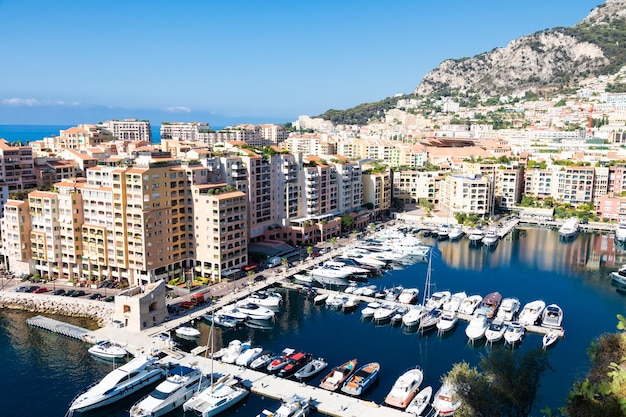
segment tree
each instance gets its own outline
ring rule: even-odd
[[[341,220],[342,230],[346,231],[352,229],[354,225],[354,219],[350,214],[346,213],[341,216]]]
[[[312,246],[308,246],[306,249],[307,253],[309,257],[311,256],[313,252],[313,248]]]
[[[537,394],[540,378],[544,371],[550,368],[546,352],[541,349],[533,349],[523,354],[509,349],[495,349],[487,356],[482,357],[479,364],[480,370],[471,367],[465,362],[455,364],[447,376],[455,387],[464,404],[458,414],[462,416],[485,417],[527,417],[531,413]]]

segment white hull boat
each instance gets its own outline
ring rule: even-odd
[[[458,318],[456,314],[452,312],[448,312],[444,311],[441,315],[438,322],[436,324],[439,333],[444,333],[451,330],[455,328],[458,323]]]
[[[137,392],[164,378],[165,374],[164,368],[158,367],[155,360],[145,357],[137,357],[109,373],[99,382],[77,396],[71,404],[69,410],[70,412],[79,411],[83,412],[105,406],[113,403]]]
[[[486,331],[489,325],[487,318],[484,314],[478,314],[471,319],[465,331],[468,338],[470,342],[474,342],[484,337]]]
[[[201,335],[200,331],[192,327],[188,326],[184,326],[176,329],[176,335],[180,337],[191,339],[197,338]]]
[[[418,392],[420,386],[423,381],[423,374],[422,370],[418,368],[414,368],[407,371],[400,376],[395,382],[390,391],[385,398],[384,402],[388,405],[402,409],[405,409],[411,402]]]
[[[244,351],[235,359],[235,364],[241,366],[247,366],[259,356],[260,356],[264,349],[260,347],[255,347],[253,348],[249,348]]]
[[[418,326],[421,319],[427,314],[428,310],[422,305],[415,305],[410,308],[408,312],[402,317],[402,321],[403,325],[407,327],[411,327]]]
[[[464,235],[464,231],[462,227],[458,226],[451,229],[448,235],[450,240],[454,241],[457,240],[461,239]]]
[[[615,231],[615,240],[620,243],[626,243],[626,220],[621,220],[618,224]]]
[[[436,309],[440,309],[443,305],[451,296],[451,291],[439,291],[434,293],[430,297],[426,302],[426,308],[429,310]]]
[[[563,311],[561,307],[556,304],[551,304],[546,306],[542,313],[541,326],[551,328],[560,328],[562,323],[563,317]]]
[[[464,314],[473,315],[475,311],[482,301],[483,297],[479,295],[471,295],[466,298],[462,303],[458,311]]]
[[[540,319],[546,304],[541,300],[536,300],[526,304],[519,315],[519,323],[525,326],[535,325]]]
[[[503,339],[507,327],[501,319],[496,319],[489,325],[485,332],[485,337],[488,343],[492,344],[498,342]]]
[[[444,302],[441,308],[444,311],[455,313],[459,310],[463,302],[467,298],[467,294],[464,292],[458,292],[451,295],[451,297]]]
[[[499,237],[497,230],[494,228],[489,228],[482,239],[482,244],[487,247],[494,246],[498,243]]]
[[[477,229],[474,229],[470,234],[468,237],[470,244],[470,245],[474,245],[478,246],[482,244],[482,240],[484,236],[484,234],[481,230]]]
[[[519,311],[521,305],[519,300],[513,297],[503,298],[497,313],[495,317],[503,321],[511,321],[516,318]]]
[[[281,294],[276,292],[258,291],[260,292],[253,293],[244,299],[245,302],[250,303],[257,304],[264,307],[272,309],[277,309],[281,306],[283,299]]]
[[[372,318],[377,309],[381,307],[381,303],[377,302],[371,302],[367,304],[367,306],[362,310],[361,311],[361,316],[363,319],[367,319]]]
[[[209,385],[210,380],[204,379],[200,370],[195,368],[191,368],[184,366],[178,366],[170,371],[166,379],[162,382],[148,395],[134,404],[130,410],[130,417],[158,417],[166,414],[181,406],[192,397],[197,389],[202,389]]]
[[[238,310],[243,313],[247,315],[247,318],[251,319],[264,320],[270,320],[274,319],[275,315],[274,311],[266,307],[261,306],[257,304],[245,302],[246,301],[240,301],[236,303],[236,305]]]
[[[310,411],[310,398],[303,397],[295,394],[282,400],[280,407],[275,411],[264,410],[256,417],[303,417],[308,415]]]
[[[88,352],[94,356],[104,359],[114,359],[112,360],[122,359],[129,355],[128,351],[119,345],[113,342],[109,341],[100,341],[88,349]]]
[[[521,323],[517,322],[513,322],[508,325],[504,335],[504,339],[506,343],[513,345],[521,343],[525,334],[525,327]]]
[[[453,387],[450,383],[446,381],[434,396],[432,406],[438,416],[451,416],[462,404],[461,400],[455,392]]]
[[[408,406],[405,411],[416,416],[421,416],[424,411],[429,404],[433,393],[433,390],[431,386],[428,386],[422,389],[421,389]]]
[[[617,271],[614,271],[610,273],[610,275],[611,279],[617,283],[621,284],[626,285],[626,265],[622,265]]]
[[[383,323],[391,320],[392,316],[396,313],[398,306],[394,303],[383,303],[374,313],[372,319],[376,323]]]
[[[218,414],[235,405],[242,400],[249,394],[249,390],[241,384],[240,380],[229,375],[225,375],[214,383],[204,389],[199,391],[183,404],[183,412],[192,411],[197,415],[203,417],[210,417]]]
[[[418,300],[419,289],[415,288],[404,288],[398,297],[398,302],[405,304],[415,304]]]
[[[564,239],[569,239],[576,235],[579,229],[580,222],[579,222],[578,218],[574,217],[569,217],[563,224],[558,231],[560,237]]]
[[[559,333],[553,330],[552,330],[544,334],[544,335],[542,339],[542,349],[547,349],[552,346],[558,341],[559,337]]]

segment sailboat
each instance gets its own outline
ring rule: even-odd
[[[242,384],[241,380],[231,375],[227,374],[221,377],[217,381],[213,381],[214,375],[213,368],[214,360],[212,357],[211,362],[211,384],[207,388],[200,389],[188,400],[183,405],[183,411],[193,411],[198,415],[202,417],[207,417],[214,416],[233,406],[242,400],[249,394],[249,390]],[[211,354],[213,351],[213,345],[214,325],[212,321],[211,329],[210,346]]]

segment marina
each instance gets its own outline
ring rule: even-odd
[[[84,340],[89,337],[91,331],[81,327],[43,316],[34,316],[26,320],[27,324],[68,337],[80,340]]]
[[[233,339],[252,340],[254,344],[276,352],[288,345],[326,359],[329,368],[304,383],[216,361],[215,368],[242,378],[251,388],[252,395],[241,404],[225,412],[224,416],[257,415],[263,408],[276,409],[265,403],[282,400],[285,386],[310,396],[315,415],[388,415],[387,410],[401,416],[407,413],[383,405],[384,397],[404,369],[418,365],[424,370],[424,385],[430,385],[436,390],[441,384],[439,379],[456,361],[467,360],[475,364],[479,353],[506,346],[502,341],[491,344],[484,341],[473,344],[468,343],[464,328],[470,315],[459,315],[458,327],[442,334],[436,332],[420,333],[407,330],[404,326],[381,325],[360,318],[360,311],[377,298],[359,295],[359,307],[349,312],[330,308],[324,303],[318,304],[298,291],[299,286],[285,283],[284,288],[276,290],[284,296],[284,302],[271,328],[266,330],[243,327],[217,330],[216,348],[224,347]],[[505,298],[515,296],[523,305],[537,298],[544,298],[547,304],[557,303],[566,312],[563,324],[568,334],[550,347],[551,363],[559,372],[545,374],[545,388],[567,390],[561,381],[571,370],[572,360],[584,366],[586,346],[592,337],[581,337],[581,332],[596,331],[596,326],[576,326],[569,328],[568,324],[583,320],[570,300],[580,299],[580,295],[562,294],[556,289],[563,286],[556,283],[580,273],[579,260],[573,270],[568,263],[552,265],[549,276],[539,270],[528,276],[527,269],[532,266],[531,258],[523,260],[524,267],[520,266],[522,247],[537,247],[540,253],[558,251],[568,254],[579,246],[602,247],[591,243],[607,238],[602,236],[580,236],[568,242],[551,241],[548,237],[557,233],[546,230],[530,230],[521,235],[516,229],[511,240],[504,240],[494,249],[470,247],[467,240],[437,242],[433,261],[433,291],[447,289],[454,294],[463,290],[469,294],[488,294],[497,289]],[[190,311],[162,325],[136,335],[121,328],[103,328],[91,333],[92,340],[118,340],[133,354],[153,352],[167,361],[198,366],[206,372],[210,369],[210,360],[203,357],[210,324],[202,319],[200,314],[236,301],[239,296],[229,294],[212,305]],[[338,393],[327,392],[318,387],[319,380],[333,367],[353,356],[363,364],[375,360],[381,367],[378,382],[360,399]],[[380,289],[402,285],[407,288],[423,286],[428,264],[424,262],[387,272],[358,286],[375,285]],[[545,330],[542,326],[530,327],[524,341],[512,347],[521,353],[533,348],[541,348]],[[197,343],[177,338],[175,329],[186,322],[202,333]],[[516,284],[515,274],[505,281],[499,277],[503,272],[504,265],[525,274],[524,285]],[[172,347],[157,336],[171,333],[179,345],[174,356]],[[336,336],[330,346],[319,334],[329,328]],[[335,290],[316,288],[318,295],[342,294]],[[124,416],[131,404],[127,404],[111,415]],[[607,272],[604,276],[608,290],[619,296],[610,285]],[[610,310],[606,328],[614,328]],[[584,347],[572,349],[582,339],[586,339]],[[558,262],[562,257],[547,258]],[[424,239],[425,243],[434,244],[433,240]],[[252,290],[262,288],[261,283]],[[182,416],[182,412],[171,415]]]

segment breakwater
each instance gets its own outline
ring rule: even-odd
[[[56,314],[74,317],[83,317],[91,319],[97,322],[100,327],[109,325],[114,311],[114,307],[112,303],[80,299],[68,297],[39,294],[18,293],[8,292],[0,292],[0,308],[16,309],[40,313]]]

